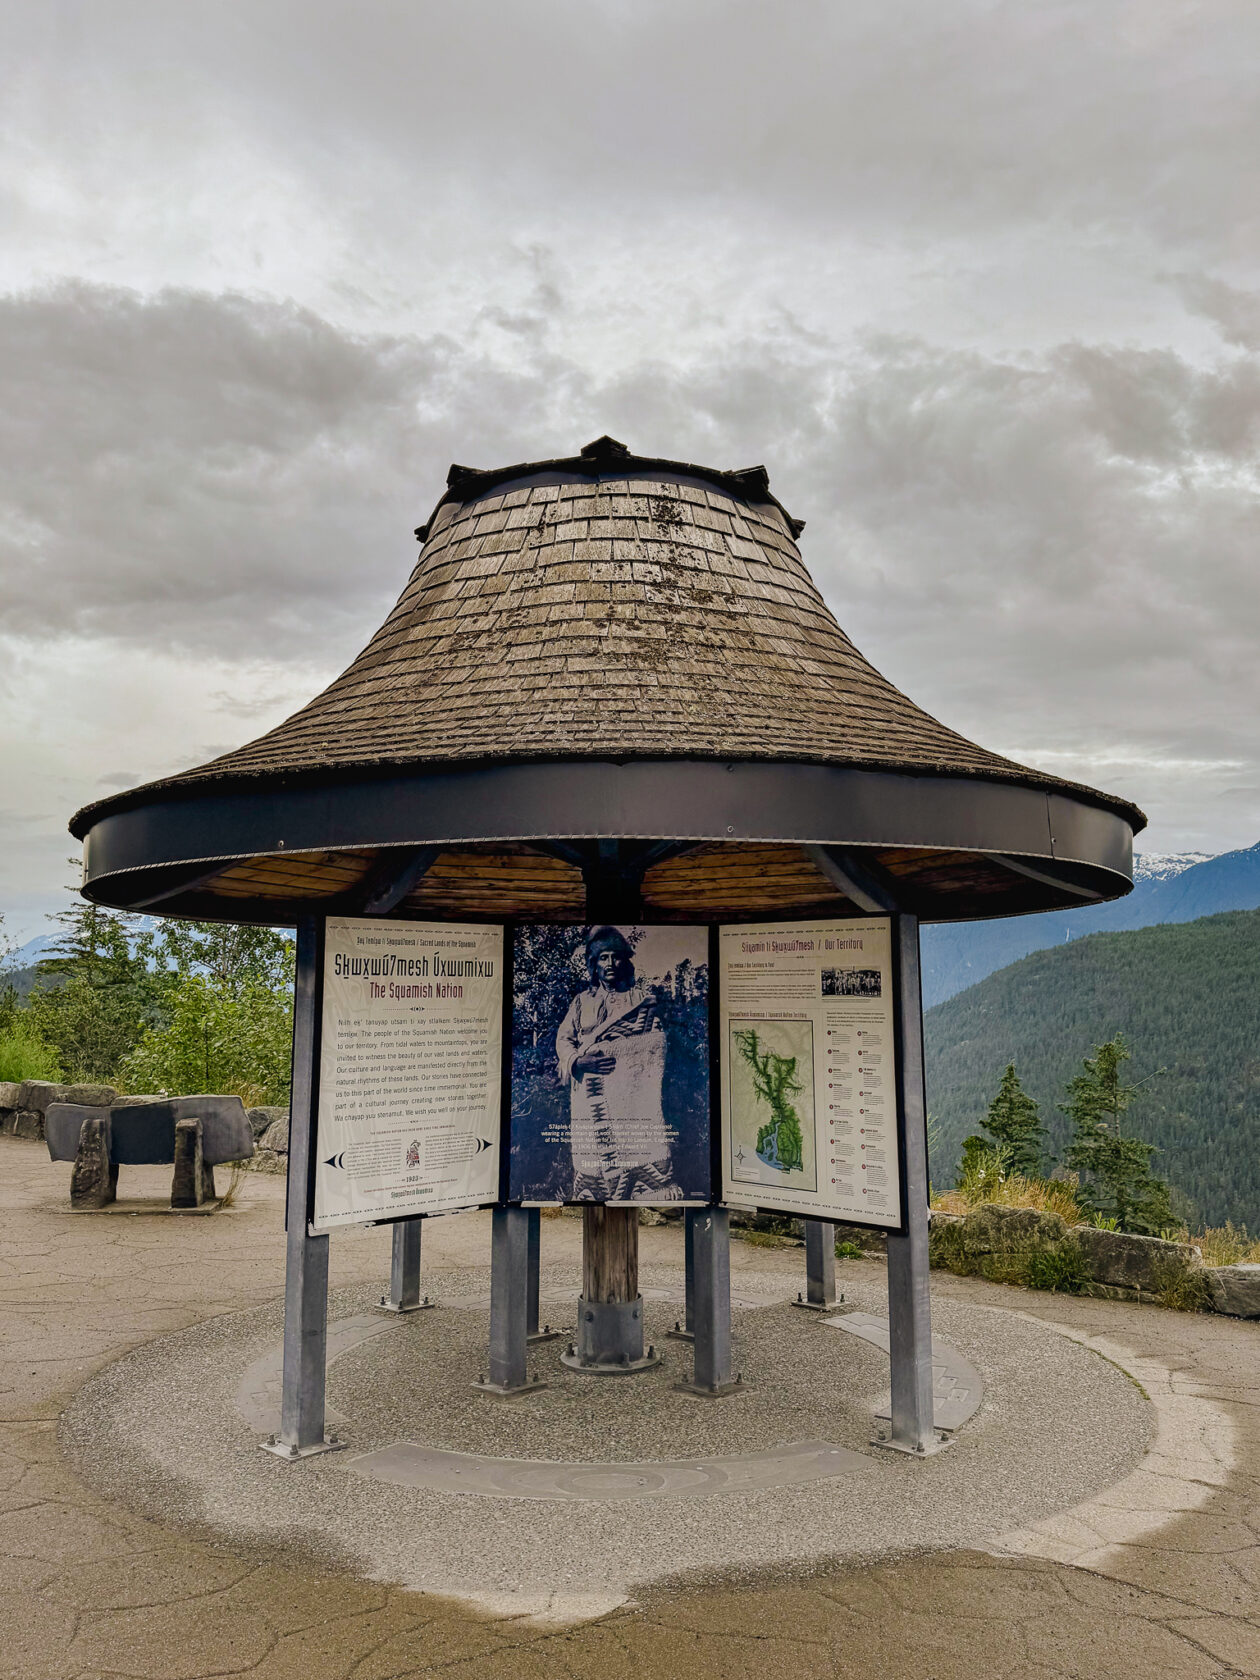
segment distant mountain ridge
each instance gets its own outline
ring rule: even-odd
[[[1098,931],[1115,931],[1188,921],[1228,911],[1260,909],[1260,843],[1248,848],[1211,857],[1196,853],[1154,854],[1135,860],[1135,887],[1127,897],[1105,904],[987,922],[930,926],[922,930],[924,1007],[932,1007],[1034,951],[1045,950]]]
[[[1068,1123],[1057,1107],[1082,1058],[1117,1031],[1123,1032],[1134,1057],[1125,1072],[1136,1082],[1147,1080],[1126,1121],[1126,1129],[1159,1147],[1153,1168],[1194,1204],[1188,1215],[1219,1226],[1229,1219],[1260,1232],[1260,912],[1252,910],[1095,935],[1031,954],[927,1012],[924,1022],[929,1108],[934,1117],[933,1172],[937,1183],[952,1183],[962,1140],[978,1128],[1007,1063],[1013,1060],[1051,1135],[1052,1153],[1060,1161],[1068,1140]]]
[[[1209,861],[1218,854],[1194,851],[1166,854],[1152,853],[1135,853],[1133,877],[1135,885],[1145,881],[1171,878],[1198,864]]]

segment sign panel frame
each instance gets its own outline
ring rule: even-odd
[[[427,921],[381,917],[326,917],[320,922],[313,1142],[308,1193],[308,1230],[313,1236],[351,1225],[382,1224],[495,1205],[502,1199],[502,1142],[506,1097],[503,1055],[509,973],[504,924]],[[457,1024],[461,1005],[468,1010],[469,1036],[480,1044],[480,1067],[470,1076],[473,1088],[462,1116],[440,1115],[429,1092],[448,1049],[436,1024]],[[340,1057],[367,1057],[386,1108],[374,1110],[350,1081],[341,1083],[343,1114],[337,1116],[338,1020],[345,1021]],[[409,1039],[399,1028],[416,1015],[435,1030]],[[334,1182],[337,1171],[353,1173],[366,1183]],[[391,1035],[372,1021],[393,1023]]]
[[[909,1219],[905,1166],[905,1109],[901,1081],[903,1054],[900,997],[902,983],[896,917],[865,914],[861,917],[784,922],[722,923],[714,928],[713,995],[713,1087],[719,1112],[713,1130],[720,1143],[720,1169],[715,1179],[723,1205],[736,1210],[819,1220],[905,1236]],[[856,1044],[829,1045],[826,1033],[858,1037],[857,1019],[869,1017],[880,1036],[880,1070],[873,1083],[884,1110],[884,1122],[871,1144],[857,1143],[857,1154],[883,1152],[882,1165],[896,1190],[896,1218],[876,1218],[830,1190],[831,1173],[820,1170],[832,1162],[832,1108],[828,1091],[843,1088],[831,1063],[839,1054],[850,1057],[855,1086],[859,1071]],[[732,1037],[737,1020],[765,1023],[767,1042],[746,1045],[743,1057],[760,1053],[766,1078],[785,1077],[793,1086],[779,1112],[786,1116],[786,1132],[777,1127],[758,1168],[741,1180],[734,1175],[735,1098]],[[763,1004],[755,1008],[755,976],[735,995],[728,973],[728,953],[734,940],[762,945]],[[795,1138],[791,1120],[801,1121],[791,1100],[800,1081],[802,1059],[809,1062],[811,1138]],[[880,953],[879,1008],[868,994],[874,969],[854,967],[845,954],[861,954],[863,937]],[[799,1170],[807,1177],[810,1158],[816,1167],[814,1187],[780,1188],[770,1180],[770,1171]],[[781,1136],[801,1159],[786,1170],[774,1159]],[[823,993],[823,969],[829,970],[830,985],[847,989]],[[835,999],[852,996],[855,1007],[845,1008]],[[748,1091],[740,1091],[741,1107],[749,1107]],[[763,1093],[767,1119],[775,1115]],[[771,983],[776,964],[781,985]]]

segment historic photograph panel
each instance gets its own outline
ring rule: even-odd
[[[707,930],[701,927],[521,925],[514,940],[510,1168],[510,1197],[525,1202],[659,1203],[710,1200],[709,991]]]

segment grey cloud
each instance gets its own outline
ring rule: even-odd
[[[1176,283],[1185,303],[1194,312],[1212,321],[1226,342],[1250,351],[1260,351],[1260,292],[1242,290],[1208,274],[1176,276]]]
[[[309,312],[249,298],[170,292],[151,299],[80,285],[0,304],[0,360],[10,384],[0,418],[8,628],[38,635],[69,629],[119,641],[272,664],[343,663],[383,616],[413,560],[410,527],[429,512],[451,458],[487,465],[569,451],[606,429],[641,451],[734,466],[765,460],[785,504],[809,521],[804,554],[844,626],[894,680],[952,724],[1004,750],[1133,757],[1124,792],[1147,798],[1141,762],[1162,757],[1255,765],[1255,640],[1260,624],[1254,569],[1255,448],[1260,432],[1260,375],[1249,357],[1200,368],[1169,352],[1079,342],[1009,358],[884,337],[839,350],[781,320],[763,334],[683,365],[645,361],[603,381],[549,347],[564,298],[542,289],[508,367],[446,339],[349,336]]]
[[[117,289],[68,283],[46,293],[0,298],[0,550],[5,576],[3,626],[15,633],[72,632],[263,656],[280,636],[290,657],[319,658],[390,597],[414,552],[410,529],[426,514],[442,483],[451,448],[466,455],[499,442],[502,417],[473,436],[473,416],[512,417],[526,428],[538,403],[524,381],[440,339],[357,338],[337,331],[310,311],[272,301],[171,290],[148,299]]]
[[[994,223],[1063,222],[1121,238],[1136,228],[1158,243],[1236,249],[1258,226],[1252,162],[1260,150],[1260,108],[1253,91],[1260,16],[1248,0],[1149,0],[1100,10],[1088,0],[1050,0],[1044,4],[902,0],[875,8],[806,0],[775,7],[758,0],[643,0],[636,5],[586,0],[465,0],[458,6],[343,5],[342,0],[224,0],[210,8],[124,0],[109,7],[33,8],[13,21],[27,67],[32,113],[54,112],[61,144],[90,172],[95,137],[136,118],[185,157],[238,131],[335,195],[372,199],[372,218],[414,216],[475,180],[480,216],[514,205],[524,218],[612,215],[667,202],[755,215],[769,239],[785,217],[894,227],[898,239],[944,228],[953,237]]]

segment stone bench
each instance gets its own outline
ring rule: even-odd
[[[173,1165],[171,1207],[198,1207],[215,1197],[213,1166],[250,1157],[254,1149],[253,1132],[240,1097],[208,1094],[170,1098],[120,1099],[105,1107],[65,1102],[49,1105],[45,1122],[45,1137],[51,1160],[72,1161],[71,1206],[76,1209],[100,1209],[115,1200],[120,1166]]]

